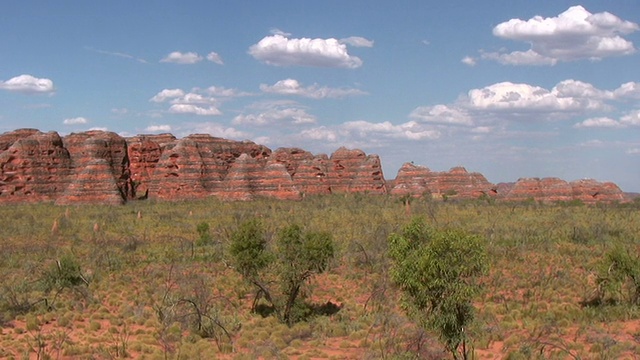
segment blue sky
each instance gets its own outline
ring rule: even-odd
[[[358,148],[381,156],[386,179],[392,179],[402,163],[411,161],[439,172],[459,165],[484,174],[490,182],[514,181],[521,177],[558,177],[568,180],[587,178],[616,182],[624,191],[640,191],[640,5],[637,1],[375,1],[20,1],[6,0],[0,13],[0,132],[26,127],[65,134],[99,128],[125,135],[169,132],[179,137],[198,132],[238,140],[248,139],[272,147],[301,147],[312,152],[329,154],[339,147]]]

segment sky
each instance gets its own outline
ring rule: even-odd
[[[20,128],[33,128],[65,134],[96,129],[112,131],[122,135],[171,133],[180,138],[197,132],[237,140],[250,140],[273,149],[290,146],[328,155],[342,146],[380,155],[386,179],[394,179],[402,163],[409,162],[442,172],[458,165],[482,174],[493,183],[514,181],[522,177],[557,177],[570,181],[585,178],[616,182],[624,191],[640,192],[640,2],[634,0],[604,1],[432,1],[428,0],[216,1],[56,1],[4,0],[0,14],[0,133]]]

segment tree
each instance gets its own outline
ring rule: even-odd
[[[596,297],[583,303],[588,304],[601,304],[606,300],[613,303],[617,303],[625,297],[625,289],[626,291],[626,301],[631,305],[636,305],[640,304],[640,257],[634,254],[631,254],[629,250],[621,246],[616,246],[607,252],[604,259],[600,262],[598,274],[596,281],[597,285]]]
[[[257,291],[252,308],[255,312],[258,300],[263,298],[268,302],[279,319],[290,326],[302,317],[299,313],[302,288],[313,275],[323,272],[334,255],[334,248],[332,236],[328,233],[320,232],[306,232],[298,225],[290,225],[280,231],[278,235],[275,248],[270,248],[261,224],[255,219],[242,224],[238,230],[232,234],[230,251],[235,268],[244,278],[256,287]]]
[[[467,334],[465,330],[474,318],[473,298],[482,290],[477,280],[488,269],[487,258],[482,239],[478,236],[451,229],[437,230],[429,227],[422,218],[416,218],[398,234],[392,234],[389,238],[389,253],[394,264],[391,274],[393,280],[403,292],[403,305],[408,312],[420,319],[423,326],[437,333],[447,350],[453,355],[454,359],[467,358],[466,341]]]

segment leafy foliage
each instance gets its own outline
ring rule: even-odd
[[[597,279],[597,285],[598,285],[596,302],[600,303],[607,300],[611,302],[618,302],[624,298],[632,305],[640,305],[640,257],[631,254],[629,250],[621,246],[616,246],[606,253],[605,257],[599,265],[599,273]]]
[[[268,248],[268,244],[261,224],[256,219],[243,223],[240,227],[232,236],[230,250],[236,270],[240,273],[258,289],[253,307],[256,310],[257,301],[262,297],[269,303],[280,320],[290,326],[297,321],[307,316],[310,309],[300,301],[301,290],[305,283],[315,274],[323,272],[334,255],[333,237],[327,232],[306,232],[298,225],[290,225],[281,230],[278,235],[275,251]],[[278,291],[273,291],[272,280],[276,279]]]
[[[481,238],[458,230],[437,230],[429,228],[422,219],[416,218],[399,234],[392,234],[389,239],[390,255],[395,264],[392,273],[393,280],[404,292],[407,309],[421,318],[425,326],[436,331],[447,349],[456,359],[459,352],[458,348],[464,341],[466,336],[465,329],[474,318],[472,301],[481,289],[476,278],[487,270],[487,258]],[[462,356],[466,358],[466,351],[462,350]]]

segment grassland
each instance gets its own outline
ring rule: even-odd
[[[435,358],[447,357],[434,334],[422,331],[401,309],[398,292],[391,284],[388,273],[387,238],[417,216],[425,217],[433,227],[460,229],[483,236],[490,261],[490,272],[482,279],[483,291],[474,302],[478,314],[469,332],[477,359],[512,359],[608,359],[631,358],[640,353],[640,307],[626,303],[623,298],[600,306],[582,306],[594,293],[596,270],[611,246],[621,246],[638,255],[640,248],[640,204],[589,206],[562,204],[412,201],[410,209],[394,197],[353,195],[345,196],[309,197],[299,203],[268,200],[229,203],[211,199],[189,202],[167,203],[141,201],[118,207],[104,206],[61,207],[48,204],[1,206],[0,239],[0,359],[112,359],[116,358],[185,359],[324,358],[328,359]],[[286,225],[297,223],[310,230],[331,232],[335,241],[337,255],[327,271],[311,279],[308,301],[318,309],[332,309],[289,327],[268,316],[250,313],[254,291],[230,266],[228,249],[230,236],[244,220],[260,218],[270,236]]]

